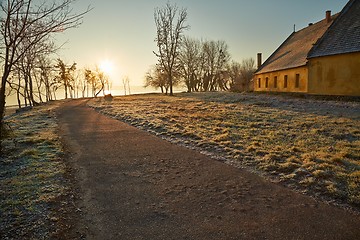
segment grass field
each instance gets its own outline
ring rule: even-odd
[[[337,203],[347,203],[360,210],[360,102],[325,101],[287,96],[279,96],[259,94],[211,93],[181,93],[172,97],[154,94],[117,97],[112,101],[106,101],[102,98],[90,100],[89,105],[101,112],[145,130],[174,143],[183,145],[238,167],[243,167],[262,175],[273,181],[280,182],[296,190]],[[71,185],[60,139],[54,110],[62,102],[53,102],[28,111],[7,116],[5,120],[9,135],[3,142],[5,154],[0,159],[0,235],[4,238],[47,239],[55,236],[65,229],[61,218],[74,209]]]
[[[280,96],[256,94],[214,93],[181,93],[172,97],[155,94],[118,97],[109,102],[101,98],[91,100],[88,104],[100,112],[151,132],[170,141],[190,147],[239,167],[244,167],[266,176],[275,181],[279,181],[293,188],[311,195],[324,197],[325,199],[348,203],[356,207],[360,207],[360,102],[326,101],[286,96]]]
[[[4,153],[0,160],[0,235],[2,239],[48,239],[56,236],[58,229],[58,223],[61,217],[60,211],[67,211],[67,201],[65,197],[70,189],[69,180],[65,177],[66,167],[63,161],[63,149],[57,133],[58,129],[53,110],[56,106],[55,104],[47,104],[47,105],[35,108],[29,111],[11,115],[5,120],[8,137],[3,142]]]

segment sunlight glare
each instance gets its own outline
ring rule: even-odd
[[[112,73],[113,69],[113,64],[112,62],[108,60],[103,60],[105,61],[102,61],[100,65],[100,69],[105,73],[108,74]]]

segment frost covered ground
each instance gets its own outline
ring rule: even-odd
[[[63,160],[63,149],[57,133],[57,124],[53,109],[60,103],[58,102],[33,108],[32,110],[14,114],[7,116],[5,121],[8,137],[3,141],[4,153],[0,158],[0,239],[49,239],[58,236],[62,227],[60,226],[63,214],[70,209],[69,206],[71,200],[70,191],[70,183],[67,174],[66,166]]]
[[[235,166],[244,167],[305,193],[338,203],[347,203],[359,209],[360,203],[360,101],[335,101],[277,95],[225,93],[181,93],[171,97],[155,94],[117,97],[110,101],[106,101],[102,98],[91,100],[88,104],[100,112],[148,131],[170,141],[196,149]]]
[[[102,98],[90,100],[89,105],[101,112],[150,132],[175,143],[187,146],[238,167],[243,167],[302,192],[338,203],[347,203],[360,210],[360,102],[330,101],[294,97],[257,94],[213,93],[182,93],[172,97],[154,94],[117,97],[110,101],[106,101]],[[53,102],[28,111],[7,116],[6,120],[9,136],[2,142],[6,152],[0,159],[0,235],[2,239],[49,239],[59,237],[66,228],[64,218],[67,212],[74,210],[73,195],[69,174],[64,157],[64,151],[58,135],[58,128],[54,111],[61,102]]]

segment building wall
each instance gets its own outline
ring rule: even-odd
[[[255,74],[254,81],[254,91],[283,92],[291,92],[306,93],[308,90],[308,70],[306,66],[295,68],[285,70],[270,72],[269,73]],[[287,77],[287,86],[285,80]],[[268,83],[266,86],[266,78]],[[260,80],[260,85],[258,84]]]
[[[310,94],[329,95],[337,95],[356,96],[360,96],[360,52],[355,53],[336,55],[332,56],[320,57],[309,60],[309,86],[308,91]]]

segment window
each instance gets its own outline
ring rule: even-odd
[[[288,84],[288,75],[285,75],[284,78],[284,88],[287,88]]]
[[[274,88],[277,88],[277,76],[275,76],[274,79]]]
[[[265,88],[268,88],[268,77],[266,77],[265,82]]]
[[[259,78],[258,81],[258,88],[261,88],[261,78]]]
[[[300,86],[300,74],[296,74],[295,84],[295,88],[299,88]]]

